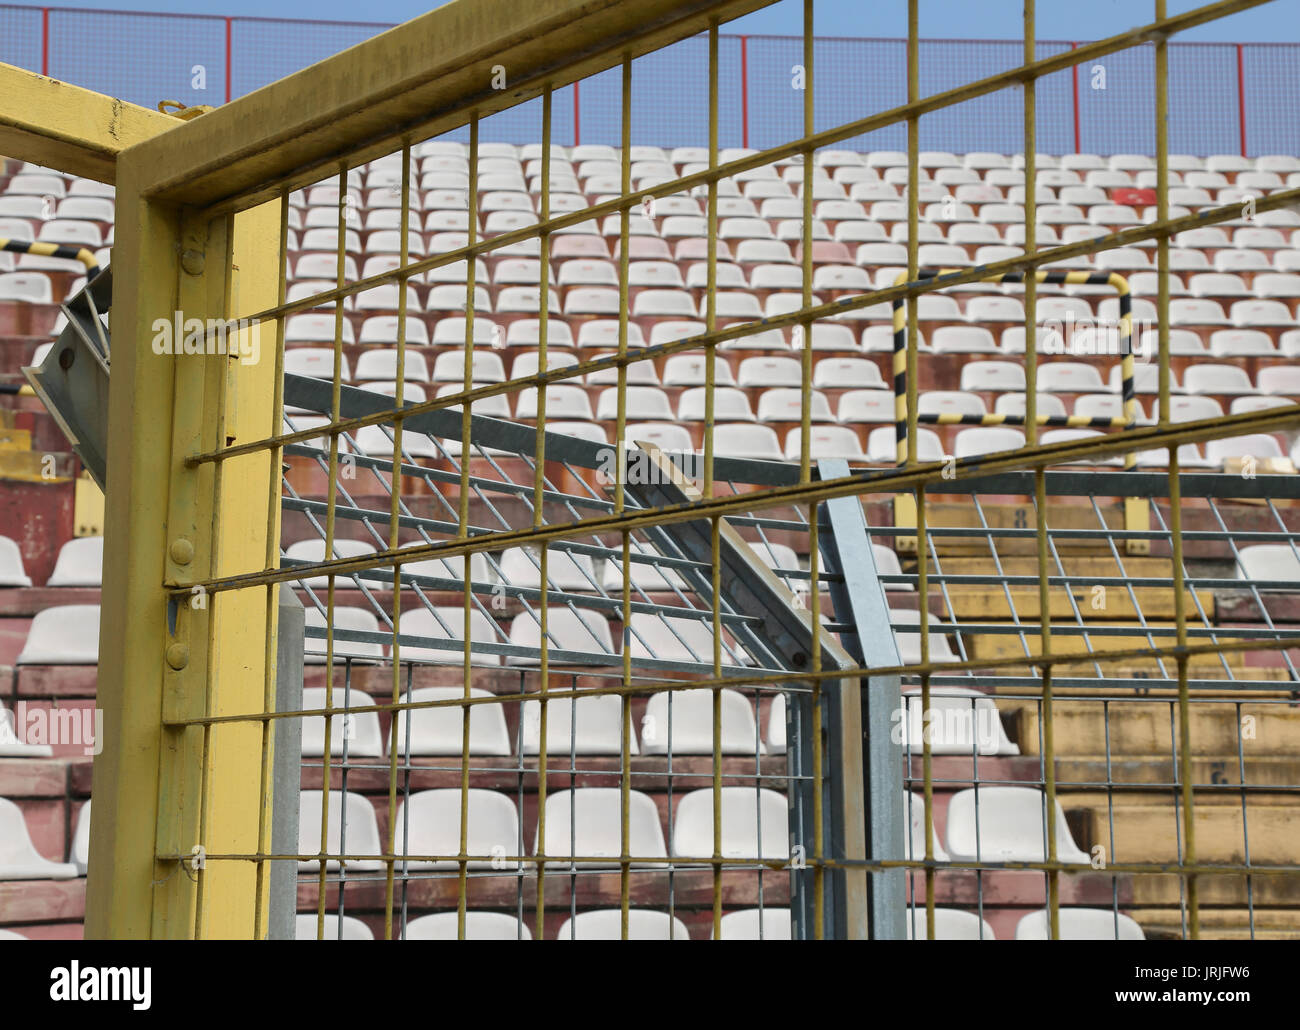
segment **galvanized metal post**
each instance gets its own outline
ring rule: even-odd
[[[292,854],[298,851],[301,774],[301,719],[275,720],[271,844],[274,854]],[[279,588],[277,642],[276,711],[301,711],[303,692],[304,633],[305,609],[292,587],[282,583]],[[271,862],[268,928],[268,940],[295,940],[298,871],[296,861],[283,860]]]
[[[857,632],[841,632],[841,643],[855,661],[866,668],[897,666],[901,663],[860,500],[850,497],[834,499],[825,503],[827,531],[818,535],[827,572],[832,578],[831,594],[838,621],[851,623]],[[893,726],[901,711],[900,676],[890,675],[867,678],[861,690],[865,793],[865,811],[867,858],[874,860],[897,860],[905,858],[901,751],[892,740]],[[905,939],[905,871],[899,868],[870,874],[870,934],[873,939]],[[825,459],[818,464],[819,477],[827,479],[849,475],[846,461]]]

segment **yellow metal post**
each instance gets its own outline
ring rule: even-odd
[[[86,927],[89,937],[251,936],[253,905],[220,904],[203,913],[199,900],[203,889],[251,893],[252,863],[215,870],[201,862],[205,851],[254,851],[264,804],[258,785],[262,739],[258,725],[168,728],[168,720],[260,710],[263,700],[263,659],[267,626],[264,591],[236,591],[220,598],[198,589],[169,610],[168,587],[262,566],[268,528],[264,507],[250,502],[272,489],[267,456],[254,454],[224,462],[221,469],[184,464],[194,452],[264,435],[270,423],[274,353],[256,355],[249,333],[227,339],[227,354],[157,354],[158,322],[223,319],[273,304],[280,267],[277,204],[207,222],[141,196],[151,168],[128,152],[120,163],[116,253],[119,266],[135,271],[115,280],[113,373],[108,444],[110,475],[105,517],[106,548],[102,608],[99,702],[106,712],[104,753],[96,760]]]

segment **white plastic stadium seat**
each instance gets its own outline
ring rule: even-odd
[[[592,695],[574,699],[558,698],[547,702],[547,751],[549,755],[621,755],[623,726],[622,699],[614,695]],[[539,754],[541,734],[541,702],[525,701],[523,708],[523,755]],[[634,730],[628,740],[630,753],[634,756],[640,752]]]
[[[880,389],[856,389],[847,391],[841,395],[838,410],[839,421],[843,423],[878,423],[893,422],[895,415],[895,397],[893,391],[885,388],[882,382]]]
[[[1289,364],[1261,367],[1257,373],[1256,386],[1261,393],[1272,395],[1296,396],[1300,394],[1300,368]]]
[[[464,940],[531,940],[532,936],[527,926],[515,916],[499,912],[467,911],[464,917]],[[459,917],[457,912],[449,911],[419,917],[407,923],[405,940],[428,940],[451,941],[459,939]]]
[[[769,907],[761,909],[745,909],[723,915],[720,921],[717,940],[792,940],[792,922],[790,909]]]
[[[815,460],[823,458],[841,458],[852,461],[861,461],[866,459],[856,432],[847,426],[813,425],[810,432],[810,459]],[[785,458],[790,461],[799,461],[801,454],[801,428],[794,427],[786,435]]]
[[[1005,361],[974,361],[962,365],[960,387],[963,391],[980,392],[1023,391],[1026,385],[1024,367],[1021,363]]]
[[[893,464],[897,459],[896,429],[892,424],[872,430],[868,437],[868,459],[874,462]],[[944,449],[939,436],[935,431],[924,427],[917,427],[917,457],[920,462],[938,461],[944,459]],[[967,433],[973,430],[982,431],[984,427],[973,427],[962,432]],[[1010,446],[1018,447],[1023,446],[1023,436],[1019,443]]]
[[[983,401],[978,395],[963,390],[951,391],[937,390],[922,393],[918,398],[917,407],[918,413],[962,416],[966,415],[983,416],[988,412]]]
[[[925,812],[923,795],[912,790],[903,796],[904,819],[910,826],[907,841],[907,858],[925,858]],[[937,824],[933,831],[933,853],[936,861],[949,861],[949,856],[943,847]]]
[[[394,852],[398,855],[456,856],[460,854],[460,836],[462,816],[460,787],[448,787],[412,793],[397,809],[394,825]],[[518,812],[513,799],[502,792],[471,787],[467,792],[466,840],[465,854],[469,856],[492,856],[474,858],[466,863],[467,868],[476,870],[514,868],[504,862],[504,855],[520,854],[521,841]],[[400,871],[458,868],[458,861],[449,857],[434,861],[404,860],[397,865]]]
[[[545,839],[535,842],[535,853],[562,859],[567,856],[613,860],[599,864],[584,861],[578,868],[589,869],[615,865],[622,851],[621,836],[622,790],[613,786],[559,791],[548,794],[545,807]],[[631,789],[628,800],[628,854],[648,858],[667,858],[667,851],[657,806],[649,794]]]
[[[725,858],[739,860],[785,860],[789,858],[789,819],[787,798],[775,791],[764,788],[721,787],[721,855]],[[714,851],[713,790],[706,788],[685,793],[678,806],[673,829],[673,855],[682,858],[711,858]]]
[[[1016,755],[1020,753],[1018,746],[1008,739],[1003,728],[998,710],[991,697],[973,689],[956,687],[936,687],[931,689],[931,753],[938,754]],[[923,751],[924,713],[921,706],[920,687],[904,691],[908,713],[908,747],[912,753],[919,754]]]
[[[383,748],[379,718],[372,697],[354,688],[346,691],[341,683],[332,690],[332,707],[342,713],[330,717],[330,753],[339,758],[346,752],[350,758],[382,756]],[[324,716],[306,716],[301,719],[302,753],[303,757],[319,757],[325,755],[325,730],[326,720]],[[307,687],[302,690],[302,710],[326,709],[326,689],[322,687]]]
[[[1038,390],[1049,392],[1076,393],[1089,392],[1103,392],[1107,389],[1096,366],[1081,362],[1052,362],[1038,366]]]
[[[22,810],[11,800],[0,797],[0,880],[71,879],[78,875],[76,864],[50,861],[38,853],[30,837]]]
[[[929,662],[957,661],[959,657],[951,650],[946,634],[946,626],[933,615],[929,615],[927,624],[930,628],[929,639],[930,649]],[[922,661],[920,653],[920,631],[912,632],[906,629],[895,628],[894,632],[901,661],[907,664],[916,664]],[[912,608],[890,608],[890,621],[898,626],[920,626],[920,610]]]
[[[947,850],[955,861],[1013,861],[1040,862],[1046,859],[1046,834],[1043,816],[1044,792],[1036,788],[989,786],[962,790],[953,795],[948,808],[946,840]],[[1057,860],[1068,863],[1088,863],[1091,859],[1074,843],[1059,800],[1055,807]]]
[[[713,721],[713,690],[702,689],[659,692],[651,695],[640,727],[644,754],[712,754],[714,750]],[[752,707],[749,700],[737,690],[723,688],[719,693],[721,700],[721,730],[719,745],[723,754],[756,754],[764,750],[758,735]]]
[[[561,591],[596,592],[599,582],[591,557],[551,547],[547,553],[547,580],[549,589]],[[508,548],[502,554],[499,567],[502,581],[521,588],[541,589],[540,556],[525,548]]]
[[[409,721],[409,754],[413,756],[436,755],[458,755],[462,753],[463,740],[464,712],[469,711],[469,755],[507,755],[511,753],[510,740],[501,704],[481,704],[469,705],[448,704],[437,707],[421,708],[400,711],[397,715],[397,747],[401,753],[407,754]],[[405,703],[446,702],[464,698],[464,689],[458,686],[434,686],[415,689],[402,699]],[[491,697],[492,692],[479,688],[470,688],[470,698]]]
[[[93,665],[98,663],[100,605],[67,605],[47,608],[37,613],[33,619],[22,650],[17,659],[17,664],[77,665]]]
[[[607,618],[597,611],[550,607],[547,614],[548,646],[551,652],[550,661],[560,664],[569,664],[576,661],[582,664],[612,664],[615,660],[614,646]],[[524,612],[513,618],[510,629],[510,641],[512,645],[531,648],[540,648],[542,636],[538,613]],[[540,664],[540,656],[510,656],[507,664],[527,666]],[[554,651],[580,652],[584,657],[561,663]]]
[[[383,853],[374,807],[364,795],[350,791],[346,793],[333,789],[329,792],[326,855],[378,855]],[[317,854],[321,851],[322,790],[302,790],[300,799],[298,848],[300,855]],[[347,859],[343,864],[349,872],[376,871],[384,868],[382,861],[375,859]],[[313,872],[319,870],[319,859],[298,862],[299,872]],[[339,870],[339,861],[330,858],[326,863],[328,871]],[[346,819],[346,834],[342,824]],[[347,851],[341,850],[344,841]]]
[[[47,758],[52,756],[52,748],[47,744],[29,743],[20,738],[16,725],[16,718],[14,713],[8,710],[0,703],[0,757],[26,757]]]
[[[336,637],[333,642],[333,659],[337,664],[347,659],[355,661],[374,661],[383,657],[383,646],[380,642],[347,640]],[[361,608],[345,606],[334,608],[334,629],[361,632],[379,632],[378,620],[372,612]],[[305,635],[304,640],[304,662],[309,665],[324,664],[327,656],[327,641],[323,632],[319,635]],[[310,605],[305,611],[305,628],[323,630],[326,624],[323,611]]]
[[[20,587],[31,586],[30,577],[26,574],[20,549],[15,541],[8,537],[0,536],[0,586],[9,586]],[[63,554],[77,540],[72,540],[64,544],[60,551],[60,562]],[[99,540],[102,554],[102,538],[81,538],[88,540]],[[46,585],[59,585],[52,580]],[[86,585],[100,585],[97,577],[95,583]],[[58,572],[58,562],[54,573]]]
[[[1238,577],[1251,580],[1300,582],[1300,556],[1290,544],[1256,544],[1241,547],[1238,552]]]
[[[366,924],[355,917],[349,916],[340,917],[336,914],[325,914],[323,927],[319,925],[317,914],[297,914],[295,921],[295,940],[374,940],[374,934]],[[318,931],[322,934],[318,939]]]
[[[633,662],[645,659],[655,659],[668,661],[712,663],[714,640],[711,621],[702,618],[638,612],[633,614],[628,629]],[[723,664],[733,664],[724,645],[723,652]]]
[[[995,935],[990,925],[975,913],[957,909],[936,907],[934,911],[934,940],[996,940]],[[924,905],[915,905],[908,908],[907,940],[928,940],[927,913]]]
[[[780,461],[785,459],[777,434],[770,426],[735,423],[714,426],[714,455],[719,456]]]
[[[92,802],[89,800],[79,809],[69,854],[69,858],[76,866],[80,873],[85,874],[88,866],[88,860],[90,829],[92,809]]]
[[[1209,461],[1217,465],[1226,459],[1252,457],[1259,459],[1280,458],[1284,456],[1282,449],[1276,438],[1267,434],[1249,434],[1240,436],[1206,441],[1206,456]]]
[[[454,642],[446,647],[427,647],[405,643],[400,644],[400,661],[416,660],[444,664],[462,664],[464,652],[462,608],[452,606],[432,610],[422,607],[401,616],[400,636]],[[476,608],[471,614],[471,649],[473,662],[477,665],[501,665],[501,655],[474,650],[473,644],[504,643],[494,622]]]
[[[295,542],[284,551],[285,566],[288,567],[297,562],[319,563],[326,560],[325,539],[317,537]],[[336,538],[332,541],[333,549],[328,560],[348,558],[376,553],[376,545],[365,541],[343,538]],[[314,587],[327,587],[329,578],[326,574],[305,577],[294,582]],[[352,586],[352,574],[336,576],[336,586]]]
[[[622,909],[606,909],[583,912],[565,921],[557,933],[556,940],[599,940],[610,941],[622,939]],[[627,940],[689,940],[689,932],[681,920],[664,912],[633,908],[628,911]]]
[[[1059,940],[1145,940],[1145,935],[1139,924],[1129,916],[1106,909],[1061,907],[1058,911]],[[1028,913],[1018,922],[1015,932],[1015,940],[1050,940],[1050,915],[1046,909]]]
[[[971,427],[958,432],[954,441],[954,455],[959,458],[1023,448],[1025,444],[1025,434],[1016,428],[1001,426]]]
[[[1199,363],[1191,365],[1185,370],[1183,386],[1188,394],[1220,395],[1233,395],[1252,394],[1257,393],[1246,370],[1238,366]]]

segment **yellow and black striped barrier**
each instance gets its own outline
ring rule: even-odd
[[[23,241],[0,237],[0,251],[32,254],[38,256],[59,258],[79,261],[85,267],[87,282],[92,281],[100,271],[99,263],[94,253],[89,249],[40,241]],[[29,384],[0,383],[0,395],[36,396]]]
[[[23,241],[0,237],[0,251],[32,254],[37,256],[58,258],[78,261],[86,268],[87,281],[92,280],[100,271],[98,260],[93,252],[85,248],[39,241]]]
[[[1121,358],[1121,389],[1124,417],[1108,417],[1037,415],[1034,421],[1040,426],[1078,428],[1132,428],[1137,421],[1132,345],[1131,294],[1127,280],[1117,273],[1055,270],[1039,270],[1034,273],[1037,283],[1109,285],[1116,289],[1119,302],[1119,332],[1118,351]],[[906,464],[908,419],[907,400],[907,323],[905,300],[899,297],[893,301],[893,377],[895,397],[896,436],[896,456],[899,467]],[[947,425],[1014,426],[1026,424],[1027,416],[1022,414],[998,414],[926,413],[916,412],[916,423]],[[1015,272],[986,278],[979,281],[997,284],[1024,282],[1024,273]],[[933,279],[946,274],[961,273],[963,269],[919,269],[918,281]],[[1134,467],[1137,455],[1131,453],[1125,456],[1125,467]],[[904,272],[896,279],[895,286],[907,283]]]

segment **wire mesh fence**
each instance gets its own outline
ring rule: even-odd
[[[0,5],[0,60],[150,107],[167,98],[190,104],[215,104],[243,95],[393,27],[385,23],[159,14]],[[1293,110],[1300,99],[1294,45],[1172,43],[1170,53],[1171,153],[1288,154],[1297,147]],[[1039,139],[1042,153],[1155,153],[1150,104],[1151,46],[1114,55],[1113,63],[1045,77],[1038,85]],[[800,133],[800,101],[788,87],[802,54],[799,37],[727,35],[720,40],[720,139],[722,147],[772,147]],[[638,65],[632,136],[637,144],[691,146],[707,132],[706,83],[699,72],[708,41],[701,36],[669,46]],[[878,111],[901,104],[905,98],[907,48],[905,39],[818,38],[818,126],[836,124],[858,96],[871,96]],[[1018,144],[1019,113],[1014,91],[985,97],[958,116],[940,111],[922,122],[922,146],[927,149],[1013,151]],[[1020,62],[1020,42],[928,39],[920,41],[920,75],[923,95],[998,73]],[[620,92],[617,72],[600,74],[583,83],[577,100],[557,98],[555,128],[557,141],[618,144]],[[519,110],[499,119],[491,138],[521,144],[533,141],[535,116]],[[851,145],[860,149],[904,149],[904,127],[892,126]],[[1070,48],[1069,42],[1039,41],[1040,57]],[[135,58],[144,52],[176,55],[167,65]]]
[[[168,731],[202,730],[204,754],[225,726],[259,732],[262,784],[269,782],[277,726],[301,744],[295,841],[275,844],[268,820],[251,852],[208,847],[198,880],[238,867],[262,879],[288,867],[302,935],[418,937],[1250,937],[1289,933],[1297,861],[1288,827],[1295,805],[1293,595],[1299,573],[1291,450],[1300,407],[1281,396],[1228,410],[1192,403],[1286,364],[1294,305],[1258,323],[1268,348],[1201,363],[1224,310],[1183,306],[1174,346],[1171,244],[1194,230],[1292,228],[1296,189],[1199,202],[1169,216],[1168,45],[1042,45],[1027,77],[1011,44],[980,51],[985,87],[923,74],[928,55],[960,52],[913,38],[894,117],[872,116],[876,91],[835,80],[853,72],[844,41],[724,41],[716,26],[676,46],[695,66],[681,121],[696,131],[685,152],[639,143],[669,58],[652,52],[488,118],[468,108],[444,136],[393,138],[373,162],[344,154],[334,175],[311,183],[289,163],[255,187],[277,195],[282,265],[275,305],[252,315],[276,375],[268,423],[185,454],[185,468],[212,470],[213,511],[265,516],[268,548],[245,568],[162,587],[182,610],[198,592],[215,612],[254,599],[273,623],[284,583],[304,604],[301,695],[278,697],[269,661],[263,709],[167,713]],[[1071,169],[1037,162],[1040,123],[1057,142],[1066,89],[1101,62],[1118,98],[1150,104],[1155,201],[1040,203],[1024,181],[1086,189]],[[740,62],[749,83],[781,73],[781,100],[745,93],[787,128],[769,140],[741,122],[761,151],[722,154],[736,117],[722,79]],[[235,471],[268,467],[270,493],[256,497]],[[590,140],[580,112],[593,92],[606,106]],[[969,89],[921,111],[919,98],[941,88]],[[944,137],[981,161],[923,149]],[[195,928],[223,895],[199,890]],[[564,125],[584,143],[556,149]]]

